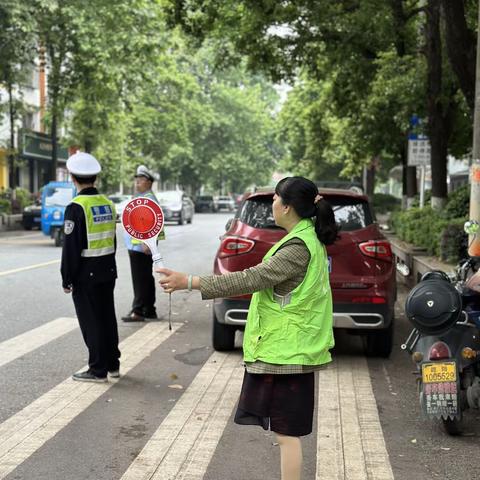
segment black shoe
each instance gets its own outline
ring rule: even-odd
[[[134,312],[132,312],[132,313],[126,316],[122,317],[122,321],[127,322],[141,322],[145,321],[145,317],[138,314]]]
[[[82,372],[78,372],[72,375],[72,379],[76,381],[86,382],[103,383],[107,382],[107,377],[99,377],[95,375],[89,370]]]
[[[158,318],[157,313],[154,309],[153,311],[144,312],[144,315],[145,319],[153,320],[157,320]]]
[[[108,377],[116,379],[120,378],[120,372],[118,368],[117,370],[113,370],[108,372]]]

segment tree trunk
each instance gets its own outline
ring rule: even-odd
[[[427,85],[428,130],[431,146],[432,195],[432,208],[440,208],[447,200],[447,156],[448,142],[451,131],[451,116],[452,104],[450,100],[443,100],[450,103],[444,107],[442,103],[442,49],[440,29],[440,0],[428,0],[426,29]]]
[[[394,43],[396,52],[399,58],[405,57],[406,52],[406,25],[408,20],[404,8],[404,0],[389,0],[392,13],[394,36]],[[400,154],[402,165],[402,209],[408,208],[408,203],[407,170],[408,164],[407,145],[406,140],[401,139]]]
[[[372,200],[373,198],[375,184],[375,180],[376,166],[374,160],[370,165],[364,166],[364,174],[363,185],[365,194]]]
[[[446,47],[450,63],[459,83],[462,92],[471,111],[473,113],[475,94],[475,75],[476,39],[474,33],[469,29],[466,21],[464,4],[463,0],[454,1],[450,0],[442,0],[442,5],[444,16]]]
[[[14,193],[16,186],[16,173],[15,150],[15,119],[16,115],[14,103],[13,92],[13,88],[10,82],[7,87],[8,91],[9,111],[10,136],[9,143],[8,163],[9,165],[9,186]]]
[[[406,194],[407,200],[407,208],[411,208],[416,195],[417,195],[417,179],[416,166],[407,166],[405,170],[406,172],[406,186],[407,190]]]
[[[58,114],[55,106],[52,110],[51,133],[52,153],[52,157],[51,172],[50,177],[53,182],[57,179],[58,150],[57,143],[57,134],[58,126],[57,124]]]
[[[87,153],[91,153],[93,146],[92,141],[90,139],[86,139],[85,142],[84,146],[86,154]]]
[[[61,71],[62,57],[56,51],[54,47],[50,45],[49,48],[49,53],[50,61],[52,66],[50,75],[48,81],[49,98],[51,115],[51,125],[50,132],[52,148],[50,179],[55,182],[57,176],[58,156],[58,144],[59,114],[60,116],[59,105],[60,88],[61,78]]]
[[[403,0],[390,0],[390,4],[392,12],[393,22],[393,28],[395,33],[394,42],[395,47],[397,54],[400,58],[404,56],[406,52],[406,47],[405,36],[406,38],[405,28],[407,20],[404,9]]]

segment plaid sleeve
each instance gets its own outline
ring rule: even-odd
[[[304,242],[297,238],[295,238],[286,243],[268,260],[248,269],[223,275],[204,276],[200,277],[200,289],[203,299],[237,296],[251,293],[275,286],[289,280],[300,276],[300,284],[303,279],[307,270],[310,258],[310,254]]]

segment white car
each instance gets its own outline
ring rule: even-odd
[[[229,196],[219,196],[214,199],[214,203],[216,211],[225,210],[231,212],[233,212],[235,208],[235,202],[233,198]]]
[[[171,190],[169,191],[164,191],[156,192],[155,194],[164,213],[165,221],[171,221],[176,222],[182,226],[185,222],[192,223],[194,212],[194,204],[190,197],[184,192],[180,190]]]
[[[117,195],[110,195],[108,198],[114,203],[116,211],[116,222],[120,222],[123,211],[126,205],[131,201],[133,197],[132,195],[127,195],[119,194]]]

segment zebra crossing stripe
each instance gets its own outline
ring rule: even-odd
[[[366,360],[359,357],[351,358],[338,356],[328,368],[319,372],[318,387],[318,397],[317,464],[316,479],[341,480],[345,479],[366,480],[394,480],[393,474],[381,427]]]
[[[0,479],[4,478],[29,457],[45,443],[71,422],[76,416],[80,414],[110,388],[115,384],[105,383],[101,384],[76,382],[69,378],[51,390],[43,395],[19,412],[0,424]],[[171,332],[165,323],[153,322],[147,324],[121,343],[122,359],[121,368],[122,374],[126,374],[143,360],[164,341],[170,337],[182,324],[173,324]]]
[[[227,354],[215,352],[211,356],[140,453],[124,474],[120,480],[201,480],[204,475],[238,399],[244,370],[240,355],[236,353]]]
[[[61,317],[56,319],[36,328],[0,343],[0,367],[46,344],[75,329],[79,325],[76,318]]]

